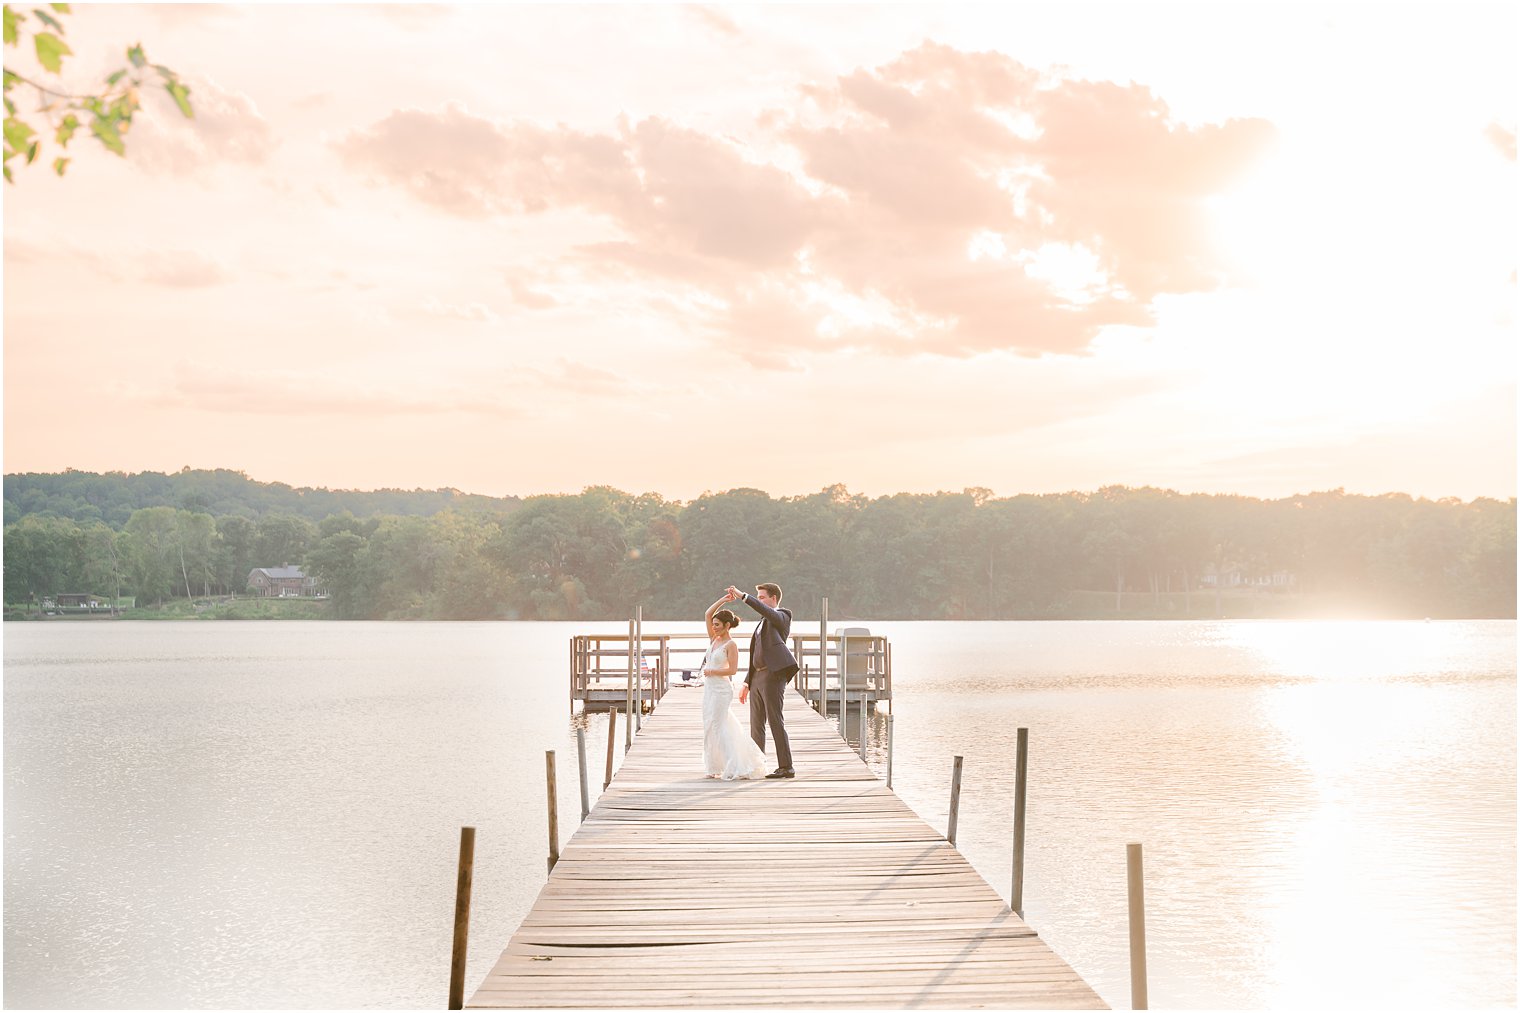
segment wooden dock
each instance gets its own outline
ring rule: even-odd
[[[630,622],[629,633],[578,634],[570,639],[570,710],[573,716],[578,701],[583,711],[649,709],[656,705],[674,684],[700,682],[700,666],[710,642],[705,634],[642,630],[642,623]],[[806,633],[795,627],[790,638],[793,654],[801,667],[792,686],[814,706],[838,712],[841,700],[851,709],[864,701],[868,706],[891,699],[891,648],[886,636],[871,635],[864,627],[837,627],[830,633],[822,623],[818,633]],[[736,637],[741,672],[748,668],[749,636]]]
[[[700,688],[669,692],[648,719],[611,784],[565,846],[549,880],[496,965],[466,1004],[471,1008],[721,1007],[1010,1008],[1107,1008],[1097,994],[1021,920],[953,847],[886,788],[826,721],[789,690],[786,711],[797,779],[723,782],[702,777]]]

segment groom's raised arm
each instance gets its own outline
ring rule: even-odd
[[[740,591],[741,600],[777,626],[779,633],[783,640],[788,638],[791,619],[788,615],[766,605],[756,597]]]

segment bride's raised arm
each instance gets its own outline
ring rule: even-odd
[[[704,630],[708,634],[710,641],[716,638],[712,628],[712,621],[718,610],[725,604],[733,600],[732,595],[726,594],[717,600],[707,608],[704,618]]]

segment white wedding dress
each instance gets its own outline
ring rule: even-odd
[[[706,671],[726,668],[726,646],[729,641],[713,642],[703,661],[704,680],[703,715],[705,772],[710,777],[719,777],[725,780],[765,777],[764,754],[740,723],[730,707],[736,694],[731,677],[707,675]]]

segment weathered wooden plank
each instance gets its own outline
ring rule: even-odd
[[[472,1007],[561,1008],[725,1008],[799,1006],[810,1008],[1104,1008],[1096,993],[1018,917],[950,845],[885,787],[825,721],[789,692],[787,713],[798,779],[724,782],[701,777],[700,693],[669,694],[645,724],[616,777],[569,841],[539,898],[469,1003]]]

